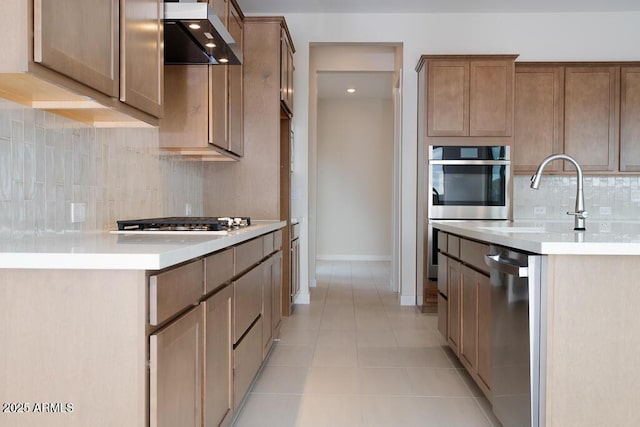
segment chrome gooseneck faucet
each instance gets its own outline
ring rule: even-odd
[[[539,187],[542,173],[547,164],[553,160],[562,159],[570,162],[575,166],[577,173],[577,189],[575,207],[575,212],[567,212],[568,215],[574,215],[574,230],[582,231],[585,230],[585,220],[588,216],[588,212],[585,211],[583,185],[583,172],[581,167],[573,157],[563,154],[555,154],[549,156],[542,161],[538,167],[536,173],[531,178],[530,188],[537,190]]]

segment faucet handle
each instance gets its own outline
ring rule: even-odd
[[[581,211],[573,212],[567,212],[567,215],[571,215],[575,216],[579,219],[584,219],[588,218],[589,214],[588,211],[580,210]]]

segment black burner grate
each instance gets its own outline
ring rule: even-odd
[[[218,231],[227,230],[245,227],[250,225],[250,217],[166,217],[164,218],[138,219],[134,220],[118,220],[117,223],[119,231],[138,231],[145,230],[152,231],[156,230],[205,231]]]

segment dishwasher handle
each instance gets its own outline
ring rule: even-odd
[[[519,264],[517,261],[509,258],[502,257],[498,254],[494,255],[485,255],[485,263],[491,268],[509,275],[521,278],[528,278],[528,266]]]

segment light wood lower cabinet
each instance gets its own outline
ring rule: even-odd
[[[233,357],[232,324],[233,291],[232,286],[227,286],[203,302],[205,315],[204,374],[204,426],[209,427],[216,427],[230,420],[233,410]]]
[[[263,361],[262,328],[262,320],[261,316],[252,326],[240,342],[236,344],[234,351],[234,381],[233,385],[234,391],[234,410],[238,408],[247,392]]]
[[[488,398],[491,400],[491,347],[492,343],[491,322],[491,286],[489,276],[485,274],[484,255],[489,247],[485,244],[440,232],[439,236],[447,239],[448,245],[441,245],[438,257],[438,281],[445,280],[445,284],[439,283],[439,287],[446,289],[447,299],[441,294],[438,299],[438,328],[471,376]]]
[[[202,420],[202,396],[201,379],[203,371],[202,357],[203,349],[203,322],[202,307],[198,306],[163,329],[151,335],[149,339],[150,353],[150,376],[149,380],[150,392],[150,426],[155,427],[164,427],[185,426],[200,427]]]

